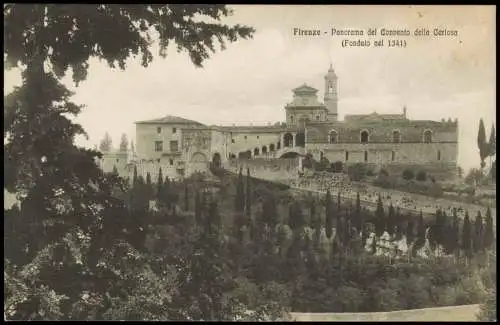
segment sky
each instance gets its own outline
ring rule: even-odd
[[[87,105],[75,121],[83,125],[89,136],[89,140],[78,138],[77,144],[90,147],[98,144],[106,132],[110,133],[116,148],[123,132],[131,139],[135,138],[135,121],[157,118],[167,115],[180,116],[208,124],[261,124],[285,120],[284,106],[292,100],[292,89],[304,83],[319,89],[319,99],[323,97],[323,77],[332,63],[339,80],[339,119],[346,114],[383,113],[401,113],[404,105],[409,118],[434,120],[459,118],[459,164],[466,169],[478,166],[477,131],[480,117],[484,119],[488,138],[492,123],[496,120],[495,103],[496,93],[495,6],[281,6],[243,5],[233,7],[234,15],[225,19],[224,23],[249,25],[257,29],[253,39],[228,44],[225,51],[215,53],[201,68],[195,68],[186,53],[177,53],[173,47],[165,60],[156,55],[154,62],[147,68],[140,67],[140,59],[130,62],[126,71],[112,70],[103,62],[92,59],[87,80],[75,88],[70,77],[64,79],[65,84],[75,92],[74,102]],[[406,48],[342,47],[342,40],[370,39],[372,43],[382,37],[330,36],[323,33],[332,29],[344,29],[409,29],[412,33],[417,28],[439,29],[458,30],[458,36],[444,37],[402,37],[407,43]],[[18,70],[4,72],[4,93],[9,93],[21,80]],[[293,28],[322,30],[322,36],[293,36]]]

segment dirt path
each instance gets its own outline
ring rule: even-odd
[[[422,309],[388,312],[366,313],[291,313],[292,320],[297,321],[476,321],[476,315],[479,311],[479,305],[468,305],[448,307],[428,308]]]

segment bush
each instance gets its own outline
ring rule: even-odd
[[[414,172],[410,169],[405,169],[402,174],[403,179],[408,180],[409,180],[413,179],[415,175],[414,176]]]
[[[366,165],[361,163],[356,163],[356,164],[349,166],[347,171],[350,179],[353,181],[359,181],[363,179],[366,175],[367,174],[366,169]]]
[[[387,170],[383,169],[381,169],[379,173],[379,175],[385,176],[389,176],[389,172],[388,174]]]
[[[427,176],[426,172],[421,170],[420,172],[419,170],[416,176],[416,180],[418,181],[421,181],[422,182],[427,180]]]
[[[367,176],[371,177],[375,175],[372,169],[369,169],[366,173]]]
[[[340,161],[336,161],[336,162],[331,164],[331,171],[335,173],[339,173],[343,172],[344,168],[344,164]]]

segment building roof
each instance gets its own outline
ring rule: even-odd
[[[318,91],[317,89],[307,85],[307,84],[304,83],[304,84],[292,90],[295,93],[317,93]]]
[[[166,116],[161,118],[143,121],[139,121],[134,123],[137,124],[187,124],[198,125],[200,126],[204,124],[191,120],[180,117],[169,115]]]

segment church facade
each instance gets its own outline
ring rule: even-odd
[[[458,120],[437,121],[408,119],[405,107],[400,114],[384,114],[346,115],[343,121],[338,121],[338,78],[331,65],[324,78],[324,91],[323,102],[318,99],[318,90],[306,84],[293,89],[293,100],[284,106],[285,122],[264,126],[211,126],[179,117],[171,116],[145,121],[136,122],[136,149],[133,160],[137,162],[150,162],[162,166],[162,170],[173,177],[178,176],[185,176],[197,171],[205,171],[210,163],[223,164],[232,159],[276,159],[291,158],[310,154],[318,161],[325,158],[331,163],[340,161],[345,165],[357,163],[367,163],[381,168],[385,166],[403,166],[408,165],[456,170],[458,150]]]

